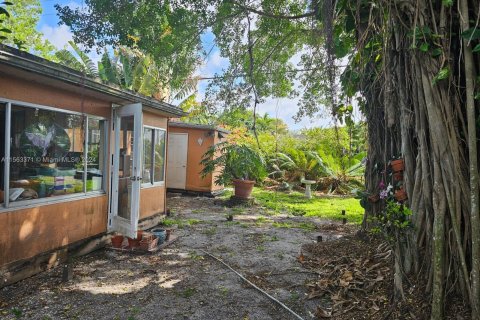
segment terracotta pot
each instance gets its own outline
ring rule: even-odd
[[[122,235],[113,235],[111,239],[112,246],[116,248],[121,248],[124,240],[124,236]]]
[[[141,239],[142,241],[143,231],[144,230],[138,230],[137,233],[137,235],[135,239],[129,237],[127,238],[129,245],[130,248],[138,247],[140,244]]]
[[[395,172],[400,172],[404,170],[404,161],[403,159],[399,159],[397,160],[392,160],[391,163],[392,170]]]
[[[403,172],[395,172],[393,175],[394,182],[395,181],[402,181],[403,179]]]
[[[128,242],[130,248],[134,248],[139,246],[141,240],[137,238],[138,239],[134,239],[129,237],[127,238]]]
[[[242,199],[249,199],[252,192],[255,181],[249,180],[245,180],[235,179],[233,181],[235,192],[235,197]]]
[[[406,191],[403,188],[396,190],[394,196],[397,201],[403,201],[407,199],[408,198],[407,195]]]

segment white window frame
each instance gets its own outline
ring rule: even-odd
[[[3,164],[4,168],[4,203],[0,205],[0,212],[6,212],[22,208],[35,207],[44,204],[50,204],[89,198],[106,194],[108,178],[108,164],[107,160],[108,156],[108,134],[109,122],[107,118],[69,110],[37,104],[4,98],[0,96],[0,104],[5,104],[5,151],[4,149],[5,156]],[[40,199],[33,199],[16,202],[9,202],[10,176],[11,122],[11,111],[13,106],[44,110],[85,117],[84,140],[84,163],[83,192]],[[88,119],[100,120],[104,121],[104,138],[105,144],[103,152],[103,163],[104,170],[102,180],[102,190],[87,191],[86,181],[87,179],[87,167],[88,153]]]
[[[155,182],[155,173],[154,171],[155,165],[154,148],[152,148],[152,157],[153,181],[149,182],[142,182],[141,186],[142,190],[144,188],[158,187],[161,186],[165,186],[166,164],[166,160],[167,138],[167,130],[163,128],[146,125],[144,125],[142,129],[142,140],[143,142],[144,134],[144,130],[145,128],[154,130],[153,131],[157,130],[164,131],[164,141],[165,139],[164,148],[164,157],[163,176],[163,180],[161,181]],[[156,139],[156,133],[153,134],[153,142],[152,140],[153,145],[155,145]],[[143,173],[144,159],[144,155],[142,152],[142,175]]]

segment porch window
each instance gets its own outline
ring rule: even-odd
[[[0,145],[2,159],[10,161],[3,161],[1,167],[0,199],[4,207],[19,205],[41,200],[46,201],[61,197],[80,195],[93,191],[104,191],[105,154],[105,120],[77,113],[60,111],[52,108],[14,102],[16,103],[0,103],[0,121],[4,128],[0,134]]]
[[[155,129],[155,146],[154,159],[155,157],[154,166],[154,182],[164,182],[164,173],[165,151],[165,130]]]
[[[166,131],[162,129],[150,127],[144,127],[143,138],[144,145],[143,150],[143,173],[142,186],[146,187],[154,185],[158,185],[164,183],[165,153],[165,141]]]

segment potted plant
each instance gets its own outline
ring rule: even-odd
[[[121,248],[124,240],[124,236],[119,234],[116,234],[112,236],[111,239],[112,246],[115,248]]]
[[[390,162],[392,169],[395,172],[400,172],[404,170],[404,160],[401,158],[397,159],[395,159]]]
[[[202,177],[214,172],[218,172],[215,182],[218,185],[223,185],[233,183],[235,191],[235,197],[242,199],[249,199],[255,182],[263,180],[267,175],[265,166],[265,162],[261,154],[254,149],[244,144],[231,144],[228,142],[221,142],[209,148],[203,157],[201,163],[204,167],[201,173]]]
[[[407,194],[405,190],[403,189],[403,185],[400,189],[396,190],[394,196],[397,201],[403,201],[407,199]]]

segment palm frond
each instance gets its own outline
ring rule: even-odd
[[[68,41],[69,44],[80,58],[81,62],[83,65],[83,72],[84,72],[88,75],[94,77],[98,77],[98,71],[94,63],[73,41]]]
[[[83,72],[83,65],[78,60],[70,51],[63,49],[56,52],[55,53],[55,57],[58,59],[59,63],[63,65],[81,72]]]

